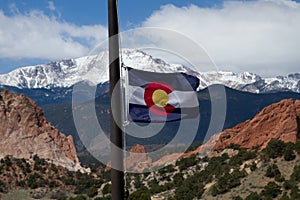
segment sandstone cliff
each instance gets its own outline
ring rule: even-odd
[[[287,99],[279,102],[266,107],[258,114],[254,118],[241,123],[234,127],[226,130],[221,133],[219,139],[215,145],[214,149],[224,148],[232,143],[237,144],[244,148],[251,149],[255,148],[262,149],[267,145],[269,141],[273,138],[279,139],[285,142],[296,142],[300,137],[300,100],[295,101],[291,99]]]
[[[54,163],[66,167],[71,170],[76,170],[81,168],[79,162],[76,152],[72,136],[67,137],[59,131],[47,121],[43,115],[42,110],[36,105],[34,101],[22,94],[14,94],[4,89],[0,94],[0,124],[1,122],[0,131],[0,158],[9,155],[18,158],[28,158],[37,153],[39,157],[51,160]]]

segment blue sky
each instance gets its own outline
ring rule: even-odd
[[[202,45],[221,70],[240,71],[250,71],[267,76],[299,72],[300,59],[298,55],[300,48],[300,1],[284,0],[262,0],[238,1],[204,0],[119,0],[119,16],[121,31],[125,31],[134,28],[153,27],[160,27],[174,30],[186,35]],[[107,32],[107,0],[101,0],[73,1],[67,0],[0,0],[0,73],[6,73],[18,67],[40,64],[50,61],[66,58],[74,58],[86,55],[95,44],[105,40]]]
[[[76,1],[64,0],[54,0],[50,1],[46,0],[1,0],[0,7],[7,15],[14,15],[13,7],[17,8],[22,14],[34,9],[41,10],[48,15],[57,15],[63,20],[74,23],[78,25],[87,25],[100,24],[107,25],[107,0],[90,0],[86,1],[80,0]],[[127,28],[136,25],[140,23],[152,14],[152,11],[159,10],[162,5],[171,4],[181,7],[191,5],[191,4],[198,5],[202,7],[212,7],[221,5],[223,1],[219,0],[180,0],[159,0],[155,1],[151,0],[119,0],[119,14],[122,28]],[[54,6],[51,10],[50,5]]]

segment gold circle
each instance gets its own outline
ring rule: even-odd
[[[154,92],[152,96],[152,99],[155,105],[159,107],[164,107],[168,104],[169,98],[167,93],[166,92],[166,91],[159,89],[155,91]]]

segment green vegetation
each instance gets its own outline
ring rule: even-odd
[[[171,173],[175,171],[175,170],[173,165],[167,165],[167,166],[158,170],[159,174],[164,175],[162,174]]]
[[[204,199],[208,196],[216,196],[216,198],[222,198],[230,193],[233,200],[256,200],[279,199],[283,200],[290,199],[300,199],[300,191],[298,187],[300,180],[300,165],[297,165],[299,160],[292,162],[295,158],[299,159],[300,143],[292,144],[273,139],[262,152],[258,152],[256,147],[252,151],[241,148],[237,145],[231,145],[229,146],[237,151],[219,151],[219,156],[201,158],[195,155],[177,160],[176,163],[168,165],[155,172],[139,174],[128,174],[126,181],[127,185],[131,192],[128,198],[130,200],[137,199],[146,200],[150,199],[153,195],[165,192],[163,195],[168,196],[168,200]],[[85,199],[104,200],[111,199],[111,195],[110,172],[104,171],[104,165],[96,164],[91,165],[92,174],[87,174],[76,172],[72,172],[50,163],[34,154],[32,160],[20,159],[12,158],[8,156],[0,160],[0,193],[6,193],[12,188],[36,189],[42,187],[47,189],[51,195],[51,199],[70,200],[81,200]],[[248,173],[260,174],[264,179],[264,183],[258,186],[249,183]],[[284,171],[279,170],[289,163],[294,166],[289,166],[289,171],[293,169],[289,178]],[[237,189],[244,188],[239,186],[246,183],[249,184],[242,194],[236,193]],[[61,188],[69,192],[63,193],[51,191],[61,191]],[[230,155],[226,153],[221,154],[221,152],[230,152]],[[206,190],[208,183],[211,186]],[[284,166],[279,162],[285,162]],[[99,193],[100,188],[104,188]]]
[[[95,197],[98,193],[98,191],[96,187],[93,186],[89,188],[87,192],[88,197]]]
[[[0,174],[0,193],[5,193],[12,189],[17,188],[31,189],[44,188],[55,189],[62,187],[71,191],[75,194],[80,194],[75,197],[71,197],[71,199],[83,199],[89,197],[94,197],[98,194],[98,190],[105,181],[108,181],[104,178],[94,178],[91,174],[87,174],[79,172],[71,172],[66,169],[47,162],[46,160],[38,157],[38,155],[34,155],[31,160],[12,158],[8,156],[0,160],[0,169],[3,173]],[[54,192],[50,194],[53,199],[67,199],[67,196],[63,195]],[[41,194],[35,194],[37,199]]]
[[[294,154],[295,146],[293,143],[290,142],[286,144],[283,154],[285,160],[287,161],[291,161],[295,159],[296,157],[295,152]]]
[[[70,197],[69,200],[87,200],[87,197],[83,196],[84,195],[80,195],[75,197]]]
[[[239,196],[235,196],[231,199],[234,200],[243,200],[243,198]]]
[[[111,185],[112,184],[106,184],[103,189],[102,192],[104,195],[107,194],[111,193],[111,188],[112,190]]]
[[[264,188],[261,193],[261,197],[262,196],[266,199],[271,199],[275,198],[280,194],[281,194],[282,190],[281,192],[281,187],[277,184],[274,182],[269,182]]]
[[[234,188],[240,185],[240,179],[246,176],[246,172],[242,171],[240,171],[236,169],[231,174],[227,173],[218,179],[217,183],[212,187],[211,192],[213,196],[217,196],[216,195],[225,193],[229,191],[230,191],[230,189]]]
[[[198,160],[197,160],[195,155],[193,155],[187,158],[183,158],[179,160],[176,162],[176,166],[178,166],[181,172],[182,171],[186,169],[191,166],[193,166],[197,164]]]
[[[270,158],[274,159],[278,157],[281,157],[283,154],[285,147],[285,143],[283,141],[275,139],[271,139],[266,148],[265,149],[266,155]]]
[[[275,164],[271,164],[273,165],[269,165],[266,172],[266,177],[273,178],[277,176],[281,176],[281,172],[279,170],[277,165]]]
[[[252,192],[244,199],[247,200],[262,200],[261,196],[258,194],[256,193],[258,192]]]
[[[151,195],[150,190],[145,187],[141,188],[137,190],[131,194],[130,195],[128,199],[129,200],[137,200],[135,199],[144,200],[151,200]]]

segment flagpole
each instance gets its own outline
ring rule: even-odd
[[[120,72],[119,47],[119,32],[118,21],[117,0],[108,0],[108,21],[109,43],[109,76],[110,86],[109,84],[110,96],[112,97],[113,90],[118,92],[117,96],[114,95],[115,98],[111,98],[111,102],[111,106],[116,111],[114,117],[111,107],[110,117],[110,130],[111,152],[111,172],[112,194],[112,200],[124,200],[124,183],[123,160],[123,152],[115,148],[123,149],[122,140],[122,131],[118,124],[122,126],[122,99],[121,95]]]

